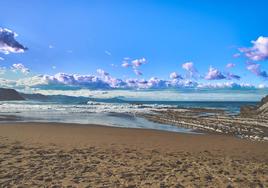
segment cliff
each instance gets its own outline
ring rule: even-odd
[[[240,110],[240,115],[243,117],[249,117],[256,116],[267,117],[268,119],[268,94],[266,97],[262,98],[262,99],[258,105],[256,106],[242,106]]]

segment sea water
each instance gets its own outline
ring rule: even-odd
[[[86,101],[80,98],[76,100],[66,100],[62,100],[62,96],[60,101],[55,99],[45,102],[33,100],[19,101],[0,101],[0,115],[3,122],[7,121],[7,117],[13,117],[8,119],[8,121],[29,122],[52,122],[67,123],[90,124],[95,124],[118,127],[133,128],[138,128],[153,129],[169,131],[190,133],[193,130],[189,129],[181,128],[169,125],[151,122],[143,118],[137,116],[137,114],[144,113],[152,113],[152,109],[154,110],[166,108],[206,108],[221,109],[234,114],[239,113],[239,110],[242,105],[255,105],[257,102],[236,102],[220,101],[216,102],[208,101],[145,101],[137,100],[125,101],[113,98],[114,99],[95,99]]]

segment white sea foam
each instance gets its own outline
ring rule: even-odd
[[[100,113],[104,112],[121,113],[146,113],[150,112],[151,109],[160,109],[166,107],[171,107],[171,105],[144,104],[142,105],[137,104],[119,103],[109,103],[97,102],[93,102],[89,101],[87,105],[71,105],[57,104],[45,103],[37,102],[39,103],[27,102],[4,102],[0,103],[0,113],[50,113],[50,112],[62,114],[71,113]]]

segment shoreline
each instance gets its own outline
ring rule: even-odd
[[[241,149],[252,147],[251,153],[256,146],[268,146],[268,141],[259,142],[243,139],[229,135],[211,132],[203,132],[204,134],[193,133],[175,132],[165,130],[161,130],[141,128],[132,128],[108,126],[104,125],[88,124],[62,123],[44,122],[10,122],[8,123],[0,123],[0,136],[14,142],[28,142],[31,144],[46,144],[59,145],[73,148],[72,147],[78,144],[87,146],[93,144],[90,142],[94,140],[94,144],[109,144],[113,143],[119,145],[122,143],[125,144],[135,145],[136,147],[147,148],[156,147],[156,149],[172,150],[177,149],[181,149],[185,150],[193,148],[195,150],[203,150],[207,147],[214,146],[211,148],[222,150],[227,153],[232,147],[230,143],[239,145]],[[268,150],[264,151],[264,153],[268,153]],[[145,145],[138,145],[141,143]],[[70,138],[76,138],[73,140]],[[209,142],[213,141],[213,143]]]
[[[231,115],[227,113],[223,110],[218,109],[202,108],[166,108],[161,109],[152,109],[150,113],[115,113],[117,117],[122,117],[125,115],[132,117],[137,117],[146,120],[150,123],[155,123],[160,125],[160,128],[156,125],[153,127],[148,126],[148,129],[144,126],[125,126],[122,122],[118,126],[114,121],[112,125],[106,124],[97,123],[97,125],[109,127],[139,129],[157,130],[161,131],[185,133],[190,134],[199,134],[199,133],[231,136],[242,139],[254,141],[268,141],[268,119],[263,116],[261,120],[259,117],[242,117],[238,115]],[[35,121],[33,117],[23,119],[25,118],[18,115],[0,115],[0,124],[27,123],[69,124],[86,125],[90,123],[84,122],[76,122],[58,121],[43,121],[37,118]],[[166,126],[168,127],[161,127],[161,125]],[[114,113],[111,114],[114,116]]]
[[[25,111],[25,107],[17,106],[21,110],[17,110],[13,105],[14,109],[10,111],[7,105],[0,116],[0,122],[11,121],[13,120],[19,122],[44,122],[75,123],[87,124],[88,123],[98,124],[117,127],[140,128],[157,129],[178,132],[187,132],[193,130],[193,132],[210,133],[224,135],[229,135],[244,139],[255,141],[268,141],[268,120],[265,109],[268,104],[264,104],[268,99],[263,98],[260,103],[257,103],[255,107],[246,105],[242,106],[236,105],[232,106],[236,108],[239,106],[242,111],[239,113],[234,113],[231,108],[228,110],[220,108],[206,107],[176,107],[163,104],[163,106],[154,106],[150,104],[124,104],[104,103],[104,107],[97,102],[92,108],[85,108],[85,106],[79,106],[78,111],[76,106],[67,106],[55,107],[59,113],[53,113],[53,110],[47,110],[53,108],[45,105],[40,109],[39,105],[35,106],[37,113],[31,113],[36,111],[32,110],[32,106],[28,104]],[[66,109],[70,110],[66,113],[63,113]]]
[[[76,147],[77,144],[87,146],[92,144],[91,141],[95,144],[100,144],[109,145],[112,143],[119,145],[122,143],[133,145],[136,147],[147,148],[155,147],[157,149],[170,150],[168,149],[175,150],[179,149],[186,150],[203,150],[208,148],[218,150],[222,150],[226,153],[228,153],[230,148],[230,143],[239,145],[241,149],[252,147],[250,151],[254,151],[255,146],[267,146],[268,142],[265,141],[261,142],[256,142],[224,134],[212,132],[200,132],[201,134],[197,132],[190,133],[180,132],[175,132],[164,130],[149,129],[143,128],[136,128],[118,127],[102,125],[90,124],[60,123],[46,122],[11,122],[7,123],[0,123],[0,136],[6,138],[11,141],[18,142],[29,142],[29,144],[46,144],[59,145],[68,148]],[[268,152],[264,150],[264,153]]]

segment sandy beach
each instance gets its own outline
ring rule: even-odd
[[[0,187],[268,187],[268,142],[255,142],[228,136],[213,134],[190,134],[176,133],[152,130],[118,128],[93,125],[61,124],[55,123],[11,123],[0,125]]]

